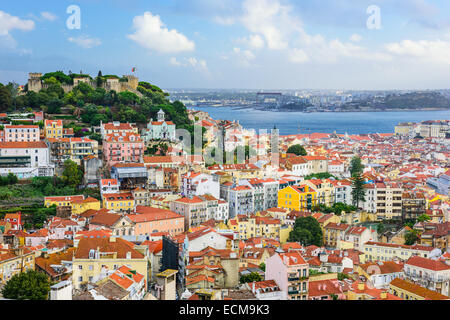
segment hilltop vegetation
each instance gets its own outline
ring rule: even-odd
[[[109,78],[116,78],[120,81],[129,81],[125,78],[121,78],[115,75],[102,75],[101,70],[94,80],[89,75],[71,74],[67,75],[61,71],[44,74],[41,79],[47,86],[38,92],[29,91],[26,84],[23,94],[19,94],[18,85],[11,83],[5,86],[0,85],[0,112],[9,112],[23,110],[42,110],[49,114],[58,114],[58,118],[78,120],[90,126],[96,126],[103,122],[115,121],[145,124],[151,119],[156,119],[158,110],[162,109],[166,115],[166,120],[174,122],[177,128],[187,129],[193,136],[194,127],[193,122],[189,119],[185,105],[179,101],[170,102],[167,93],[157,86],[148,82],[142,81],[138,83],[137,91],[143,96],[138,96],[135,92],[125,91],[119,93],[113,90],[107,92],[101,85]],[[63,85],[73,85],[73,78],[82,76],[88,77],[97,83],[97,88],[81,82],[66,94],[63,89]],[[59,114],[67,114],[66,117]]]
[[[343,109],[350,109],[369,108],[377,110],[392,109],[426,109],[430,108],[437,109],[450,109],[450,100],[440,92],[436,91],[415,91],[417,92],[403,93],[395,93],[389,94],[384,97],[380,97],[375,99],[371,99],[357,100],[347,103],[342,106]]]
[[[384,100],[384,106],[387,108],[411,109],[430,108],[450,108],[450,100],[438,92],[414,92],[412,93],[407,93],[398,95],[392,94],[387,96]]]

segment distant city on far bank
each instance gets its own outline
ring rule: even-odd
[[[267,111],[300,112],[365,112],[415,110],[427,111],[436,110],[450,110],[450,89],[434,90],[388,90],[384,91],[366,90],[330,90],[306,89],[278,90],[274,89],[268,90],[236,89],[167,89],[172,101],[180,100],[188,107],[228,107],[249,108]]]

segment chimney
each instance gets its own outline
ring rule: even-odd
[[[383,299],[387,299],[387,292],[386,291],[382,291],[380,294],[380,298]]]
[[[365,288],[365,284],[363,282],[359,282],[358,285],[358,290],[363,291]]]
[[[112,236],[109,238],[109,242],[116,242],[116,238]]]
[[[255,293],[255,281],[253,281],[252,286],[252,292]]]

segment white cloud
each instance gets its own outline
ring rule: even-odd
[[[251,32],[263,36],[269,49],[276,50],[284,49],[288,48],[288,38],[293,33],[301,30],[300,20],[298,18],[291,15],[291,7],[283,5],[278,1],[268,0],[246,0],[243,4],[243,14],[240,20],[243,25]]]
[[[354,42],[358,42],[362,40],[362,36],[358,34],[353,34],[350,38],[350,40]]]
[[[195,48],[195,44],[184,35],[174,29],[169,30],[163,23],[158,15],[154,16],[151,12],[146,12],[141,16],[136,16],[133,20],[133,26],[136,30],[134,34],[127,35],[129,38],[145,48],[155,51],[166,53],[188,51],[193,51]]]
[[[240,38],[236,41],[243,44],[245,44],[244,45],[253,49],[258,50],[263,48],[265,44],[264,39],[259,35],[251,35],[248,37],[246,37]]]
[[[438,64],[443,63],[450,64],[450,42],[437,39],[433,41],[429,40],[421,40],[417,41],[409,40],[404,40],[400,42],[394,43],[390,43],[386,44],[387,51],[397,56],[415,59],[422,61],[430,62]]]
[[[84,48],[88,49],[91,48],[101,45],[101,40],[97,38],[91,38],[87,36],[80,36],[75,38],[73,37],[69,37],[68,40],[69,41],[76,44],[81,47]]]
[[[256,57],[254,53],[252,51],[248,50],[242,50],[242,49],[238,47],[234,47],[232,53],[236,58],[237,60],[242,66],[249,67],[251,63],[251,61],[255,59]]]
[[[32,20],[23,20],[15,16],[13,16],[5,12],[0,10],[0,47],[3,48],[13,49],[17,47],[17,42],[9,32],[16,29],[23,31],[30,31],[34,29],[35,25]]]
[[[186,57],[181,61],[180,61],[175,57],[171,57],[169,60],[170,64],[174,66],[181,67],[179,66],[188,67],[192,67],[196,69],[208,72],[208,69],[206,61],[201,59],[198,59],[194,57]]]
[[[8,35],[10,31],[15,29],[25,31],[29,31],[34,29],[35,25],[33,21],[31,20],[23,20],[15,16],[11,16],[11,15],[3,11],[0,11],[0,36],[3,36]]]
[[[290,61],[294,63],[302,63],[307,62],[310,60],[307,54],[301,49],[294,48],[289,54],[289,61]]]
[[[171,57],[169,61],[170,63],[171,64],[175,66],[181,66],[181,62],[178,61],[176,57]]]
[[[57,16],[49,12],[41,12],[41,17],[46,20],[51,21],[55,21],[57,18]]]

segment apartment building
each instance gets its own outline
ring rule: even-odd
[[[119,162],[136,163],[142,162],[142,159],[144,151],[144,144],[139,134],[127,132],[122,132],[118,133],[114,133],[106,134],[103,141],[103,155],[105,160],[109,166],[111,166]]]
[[[442,253],[440,249],[428,246],[418,245],[404,245],[376,242],[370,241],[363,244],[364,260],[367,261],[391,261],[397,258],[405,261],[414,255],[426,258],[438,256]]]
[[[34,252],[29,249],[25,247],[20,247],[15,249],[0,249],[0,286],[3,286],[7,282],[15,275],[28,270],[35,270],[35,256]]]
[[[73,137],[71,138],[49,138],[46,140],[50,143],[50,148],[52,161],[60,164],[69,159],[75,162],[80,165],[83,159],[87,156],[98,156],[98,142],[94,140],[84,137]]]
[[[4,125],[4,142],[25,142],[40,141],[40,131],[39,126],[35,125]]]
[[[102,136],[103,140],[107,135],[111,134],[116,133],[123,133],[138,134],[138,128],[135,126],[129,123],[121,123],[117,121],[113,121],[115,122],[107,123],[100,123],[100,132]]]
[[[233,218],[238,215],[246,215],[254,212],[254,189],[246,185],[236,186],[231,188],[228,192],[229,214],[230,218]]]
[[[44,130],[45,138],[49,139],[54,138],[54,139],[58,139],[63,137],[63,125],[62,120],[50,120],[46,119],[44,122]]]
[[[187,230],[194,226],[200,225],[202,223],[209,220],[208,213],[208,209],[207,202],[200,198],[195,196],[191,198],[183,197],[178,199],[170,202],[170,210],[180,215],[184,216],[184,229]]]
[[[94,238],[82,237],[77,244],[76,250],[73,259],[73,266],[72,281],[75,289],[79,289],[84,285],[91,282],[96,278],[98,279],[104,267],[110,270],[117,270],[123,265],[127,266],[131,269],[143,275],[147,283],[148,279],[148,259],[144,253],[140,252],[136,246],[132,243],[117,237],[108,237]]]
[[[412,282],[428,289],[442,294],[446,296],[450,296],[450,265],[449,261],[435,260],[418,256],[412,256],[405,262],[404,269],[404,276]]]
[[[274,280],[279,286],[280,290],[284,292],[288,300],[308,300],[308,288],[309,268],[308,264],[298,252],[285,252],[277,249],[277,253],[266,259],[266,265],[265,280]]]
[[[127,216],[135,224],[134,233],[136,235],[150,235],[153,233],[168,233],[172,236],[174,236],[184,232],[184,216],[181,215],[169,210],[137,205],[135,210],[135,214],[131,214]]]
[[[311,186],[306,184],[303,184],[298,186],[294,185],[279,190],[278,195],[278,207],[287,209],[292,210],[302,211],[307,210],[311,210],[314,206],[318,204],[317,193]]]
[[[50,153],[47,144],[43,141],[34,141],[30,142],[0,142],[0,175],[6,175],[11,172],[21,179],[30,178],[40,176],[54,176],[54,166],[50,160]]]

